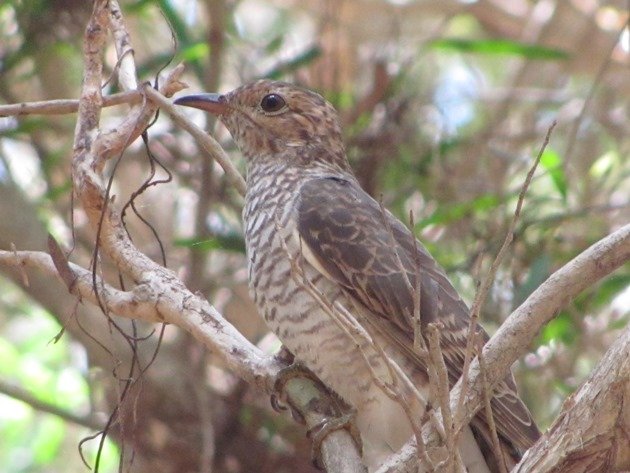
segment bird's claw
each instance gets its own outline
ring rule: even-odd
[[[329,418],[307,431],[307,437],[312,440],[312,461],[316,468],[323,469],[323,463],[321,460],[321,451],[322,443],[327,436],[333,432],[338,430],[345,429],[349,432],[356,444],[361,455],[363,454],[363,447],[360,433],[354,421],[356,416],[356,412],[352,412],[333,418]]]
[[[270,397],[270,402],[273,409],[277,412],[281,412],[287,410],[287,406],[280,400],[281,396],[281,394],[276,392],[273,392]]]
[[[313,444],[312,451],[312,461],[317,468],[322,469],[321,452],[322,443],[329,434],[340,429],[345,429],[349,432],[362,454],[362,440],[358,429],[354,421],[356,416],[355,412],[340,414],[349,408],[341,399],[334,397],[331,416],[307,431],[307,437],[311,439]],[[302,424],[306,423],[302,415],[287,402],[284,394],[286,385],[291,379],[301,377],[310,379],[318,384],[322,384],[314,373],[300,363],[295,362],[279,371],[274,382],[271,404],[276,411],[283,411],[289,409],[294,419]]]
[[[275,379],[273,389],[270,400],[273,409],[279,412],[284,411],[290,408],[293,419],[302,424],[306,424],[302,415],[290,406],[290,404],[285,401],[284,389],[287,382],[293,378],[302,377],[310,378],[318,383],[322,382],[307,368],[298,362],[294,362],[294,363],[280,370]]]

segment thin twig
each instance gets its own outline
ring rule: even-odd
[[[501,473],[507,473],[507,467],[496,429],[491,403],[491,401],[493,394],[488,384],[485,366],[485,360],[483,356],[483,340],[481,337],[477,337],[477,348],[481,377],[481,381],[483,389],[483,401],[486,418],[492,441],[492,445],[499,469]]]
[[[613,53],[618,46],[620,40],[624,33],[628,31],[630,19],[620,28],[614,41],[610,42],[610,49],[604,60],[598,69],[587,95],[582,104],[578,117],[575,119],[574,124],[568,136],[567,143],[567,147],[564,154],[563,169],[566,174],[568,170],[567,167],[572,160],[577,139],[578,132],[586,116],[586,112],[605,73],[612,61]],[[630,6],[626,3],[626,7]]]
[[[411,296],[413,305],[411,317],[420,321],[420,298],[416,295],[420,289],[418,279],[416,288],[415,289],[410,280],[406,269],[402,262],[399,251],[399,245],[394,236],[391,224],[387,211],[384,207],[381,199],[378,200],[382,221],[387,231],[390,244],[394,250],[398,269],[403,278],[403,281],[408,292]],[[418,355],[422,357],[427,357],[427,352],[426,343],[421,335],[418,340],[414,339],[414,348],[418,347]],[[415,264],[414,273],[419,273],[419,265]],[[411,236],[417,249],[417,244],[411,231]],[[404,317],[404,313],[399,316]],[[417,258],[416,254],[413,258]]]
[[[468,371],[472,357],[476,328],[481,309],[482,308],[497,271],[513,239],[515,226],[520,216],[526,193],[542,156],[550,140],[551,134],[556,124],[555,120],[549,127],[535,160],[527,174],[518,197],[516,208],[509,226],[505,239],[486,276],[483,280],[477,293],[472,306],[471,311],[469,327],[467,338],[466,354],[462,374],[462,386],[467,386]],[[465,391],[455,411],[455,418],[456,424],[461,419],[462,411],[462,405],[466,396]]]
[[[176,124],[180,126],[190,133],[197,142],[200,147],[219,163],[225,172],[228,179],[240,194],[244,196],[246,191],[246,186],[245,181],[221,146],[208,134],[193,123],[177,108],[173,105],[171,101],[147,85],[144,87],[144,91],[149,99],[159,105],[161,109],[167,112]]]
[[[415,289],[413,292],[413,305],[414,309],[413,318],[413,343],[414,349],[417,353],[426,352],[426,344],[422,336],[421,311],[421,283],[420,254],[418,246],[418,242],[412,230],[415,228],[413,210],[410,210],[409,215],[410,233],[410,237],[412,241],[414,265],[414,274],[416,285]]]
[[[79,106],[79,99],[59,99],[52,100],[29,102],[25,102],[14,104],[0,105],[0,117],[30,115],[59,115],[73,113],[77,113]],[[131,90],[102,97],[102,107],[109,107],[124,104],[134,105],[142,102],[143,98],[142,92],[138,90]]]
[[[438,400],[442,415],[442,422],[447,450],[449,454],[447,458],[447,471],[451,472],[455,467],[455,440],[452,415],[449,402],[449,388],[448,371],[444,359],[440,344],[440,328],[434,323],[429,323],[426,327],[429,344],[428,348],[431,361],[429,365],[429,372],[432,376],[431,384],[434,388],[435,392],[434,400]]]

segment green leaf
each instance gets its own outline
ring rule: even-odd
[[[3,360],[0,364],[0,375],[1,375],[7,378],[16,376],[20,371],[20,354],[15,345],[15,344],[1,336],[0,339],[0,360]]]
[[[596,160],[592,165],[589,171],[590,174],[594,177],[601,179],[607,176],[614,168],[619,162],[617,154],[612,150],[605,153]]]
[[[444,38],[433,41],[429,43],[429,47],[439,49],[464,53],[470,53],[494,55],[514,55],[524,57],[530,59],[555,60],[568,58],[569,54],[565,51],[533,44],[520,43],[515,41],[502,39],[480,40],[475,40],[456,38]]]
[[[43,197],[44,200],[50,200],[54,201],[69,194],[72,190],[72,180],[68,179],[60,185],[51,187],[46,191]]]
[[[608,325],[608,329],[611,330],[620,330],[626,327],[630,321],[630,314],[626,314],[626,315],[619,318],[611,321]]]
[[[543,153],[540,160],[541,166],[549,173],[554,185],[562,197],[564,201],[566,201],[567,193],[567,181],[562,164],[561,158],[554,150],[547,148]]]
[[[555,388],[561,395],[565,397],[569,395],[573,392],[575,391],[575,387],[567,383],[562,379],[555,379],[551,382]]]
[[[278,35],[271,39],[271,41],[265,46],[265,50],[268,54],[272,54],[278,51],[282,45],[284,41],[284,35],[280,34],[282,35]]]
[[[498,196],[491,194],[484,194],[469,202],[464,202],[452,205],[440,207],[433,215],[418,222],[416,228],[423,228],[430,225],[441,224],[445,224],[460,220],[474,213],[486,211],[497,207],[501,202]]]
[[[471,202],[473,210],[478,211],[482,211],[489,210],[496,207],[500,204],[500,200],[496,195],[490,194],[485,194],[475,199]]]
[[[597,308],[608,304],[618,295],[630,287],[630,273],[625,274],[616,274],[608,277],[601,283],[595,293],[593,300],[591,301]]]
[[[350,108],[354,104],[356,100],[355,96],[352,91],[346,90],[341,90],[337,91],[331,91],[326,94],[325,98],[336,108],[341,110]],[[357,125],[356,123],[353,125],[351,125],[351,134]],[[361,130],[361,127],[356,129]]]
[[[536,258],[532,263],[525,281],[520,286],[516,288],[514,295],[514,305],[515,307],[519,305],[543,282],[544,282],[550,273],[551,263],[551,258],[547,253],[543,253]]]
[[[207,43],[203,42],[196,42],[198,43],[193,43],[181,49],[180,56],[183,61],[190,62],[204,60],[207,58],[210,52],[210,49]]]
[[[21,134],[32,134],[37,131],[51,127],[46,121],[46,119],[37,117],[27,117],[21,116],[18,123],[17,127],[13,129],[9,129],[1,132],[0,136],[11,137],[18,136]]]
[[[540,341],[539,345],[543,344],[547,344],[553,340],[560,341],[568,345],[572,344],[576,337],[576,330],[577,330],[572,321],[569,314],[565,311],[563,311],[555,318],[550,321],[543,329],[540,336]]]
[[[66,427],[62,420],[53,416],[44,416],[33,433],[31,448],[34,453],[34,459],[35,463],[42,466],[47,465],[57,457],[65,435]]]
[[[192,248],[198,251],[204,251],[221,250],[241,253],[245,254],[245,246],[243,238],[240,234],[228,234],[224,235],[216,235],[206,239],[192,238],[182,238],[174,240],[174,246]]]
[[[254,420],[254,418],[253,409],[249,406],[242,406],[238,413],[239,420],[242,425],[247,426],[251,425]]]

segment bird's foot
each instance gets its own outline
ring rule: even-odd
[[[332,391],[328,390],[319,378],[305,366],[299,362],[294,361],[293,355],[284,347],[277,356],[286,363],[293,363],[279,371],[274,382],[271,404],[276,411],[290,410],[292,417],[299,423],[306,424],[306,420],[299,410],[293,407],[287,398],[285,392],[285,388],[288,382],[295,378],[306,378],[323,388],[328,395],[324,402],[317,402],[319,414],[323,420],[307,431],[307,437],[311,439],[313,444],[312,451],[312,461],[316,467],[322,469],[321,453],[322,443],[328,435],[337,430],[345,429],[349,432],[362,454],[362,442],[360,434],[355,422],[356,412],[352,411],[348,413],[350,407]]]
[[[291,414],[294,420],[302,424],[306,424],[303,416],[296,410],[291,408],[290,404],[286,402],[285,390],[285,386],[291,379],[303,377],[310,379],[319,384],[321,381],[305,366],[298,362],[297,361],[279,371],[274,382],[273,392],[270,401],[273,408],[278,412],[287,410],[287,405],[291,410]],[[278,356],[286,356],[282,351]],[[290,354],[291,353],[287,351],[285,352]]]
[[[363,448],[361,436],[355,422],[356,413],[355,411],[333,418],[329,418],[307,431],[307,437],[312,440],[312,463],[319,469],[323,469],[323,463],[321,460],[321,453],[322,443],[327,436],[333,432],[338,430],[345,429],[349,432],[356,444],[361,455],[363,454]]]

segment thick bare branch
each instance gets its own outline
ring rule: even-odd
[[[31,268],[57,278],[67,286],[69,292],[77,297],[82,301],[87,301],[96,304],[97,300],[93,288],[92,273],[79,265],[68,263],[68,267],[71,272],[72,280],[70,284],[61,276],[49,254],[37,251],[6,251],[0,250],[0,264],[22,268]],[[97,284],[101,300],[109,311],[119,316],[157,323],[162,322],[155,308],[155,301],[150,300],[145,297],[143,286],[137,286],[134,290],[126,292],[118,290],[98,279]]]
[[[630,326],[626,328],[608,351],[585,383],[565,401],[561,412],[552,425],[537,444],[531,448],[513,472],[518,473],[533,472],[542,473],[559,471],[569,473],[626,471],[630,470],[630,378]]]
[[[170,322],[188,330],[240,377],[256,385],[264,391],[270,393],[272,389],[272,381],[277,373],[285,365],[266,355],[248,341],[205,300],[190,293],[172,272],[156,265],[159,269],[147,280],[136,285],[133,290],[126,292],[115,289],[98,281],[99,295],[106,308],[116,315],[151,322]],[[17,251],[0,251],[0,264],[37,269],[61,279],[50,256],[43,252]],[[73,263],[68,263],[76,278],[70,292],[84,300],[96,303],[96,297],[93,291],[91,272]]]

